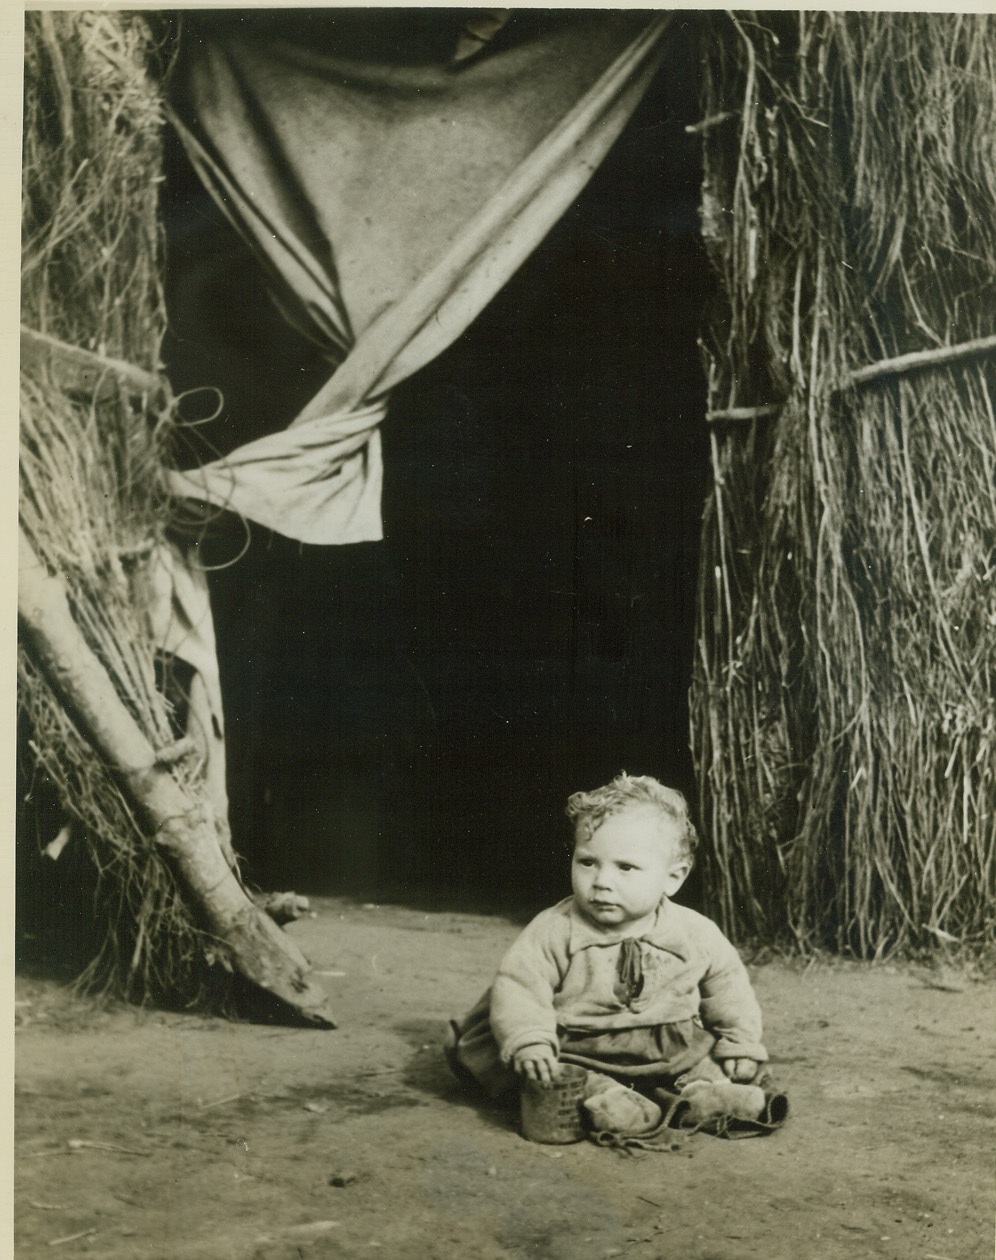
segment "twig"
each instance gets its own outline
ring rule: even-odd
[[[850,385],[861,386],[887,377],[930,367],[940,366],[967,358],[996,352],[996,334],[951,346],[946,346],[931,350],[913,352],[881,361],[852,371],[848,379]]]
[[[87,1149],[92,1149],[126,1154],[139,1157],[148,1157],[151,1153],[147,1151],[140,1151],[130,1148],[126,1148],[118,1145],[83,1139],[69,1139],[67,1145],[71,1152]]]
[[[236,1093],[201,1105],[199,1110],[206,1110],[222,1106],[240,1099],[251,1096],[244,1093]]]
[[[685,125],[684,132],[689,135],[701,134],[712,128],[721,124],[736,116],[736,111],[727,111],[709,116],[696,123]]]
[[[57,1246],[83,1238],[96,1235],[98,1231],[93,1227],[70,1235],[55,1239],[49,1241],[47,1245],[51,1247]]]
[[[171,766],[195,755],[198,751],[197,746],[191,736],[185,736],[175,741],[156,749],[155,754],[156,764],[160,766]]]
[[[737,422],[744,422],[759,419],[773,417],[779,414],[783,408],[783,404],[769,404],[751,407],[736,407],[718,410],[711,410],[706,412],[705,418],[708,423]]]
[[[163,378],[125,361],[96,353],[60,340],[22,325],[20,332],[23,355],[36,361],[47,359],[57,364],[66,378],[64,383],[72,388],[93,388],[102,374],[111,373],[132,389],[142,394],[153,393],[163,388]]]

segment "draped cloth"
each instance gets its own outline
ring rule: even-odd
[[[334,44],[282,37],[279,26],[262,32],[236,20],[189,19],[167,87],[169,115],[201,180],[261,262],[271,292],[289,323],[320,347],[329,365],[329,379],[286,429],[268,432],[202,467],[170,473],[172,492],[224,508],[309,545],[354,543],[382,538],[380,432],[391,389],[447,349],[500,289],[577,197],[624,127],[660,64],[668,16],[637,11],[577,11],[500,50],[461,64],[413,59],[381,63],[345,54]],[[193,553],[170,547],[161,554],[159,623],[169,628],[167,647],[203,674],[216,737],[223,731],[207,583]]]
[[[659,63],[666,16],[613,12],[580,16],[538,38],[462,67],[374,65],[286,41],[224,29],[184,45],[170,86],[172,119],[204,183],[262,261],[275,297],[289,321],[321,347],[332,369],[329,380],[286,430],[265,435],[194,471],[174,474],[173,490],[234,511],[305,544],[333,544],[382,538],[380,426],[391,389],[441,353],[468,326],[572,203],[625,125]]]

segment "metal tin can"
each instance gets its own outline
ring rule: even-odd
[[[577,1065],[561,1064],[557,1076],[552,1085],[544,1086],[528,1079],[524,1083],[521,1098],[522,1135],[532,1142],[548,1144],[566,1144],[581,1141],[585,1135],[581,1105],[584,1099],[587,1070]]]

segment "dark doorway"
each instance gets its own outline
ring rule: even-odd
[[[692,656],[699,520],[707,478],[703,381],[695,339],[711,283],[697,233],[698,150],[683,126],[697,117],[697,74],[690,41],[676,23],[667,64],[608,158],[578,201],[490,306],[445,354],[395,392],[385,430],[385,542],[337,548],[306,547],[222,516],[208,530],[207,546],[226,701],[234,836],[257,882],[301,891],[481,895],[490,903],[553,898],[566,890],[564,802],[569,791],[602,783],[619,770],[652,773],[692,794],[687,708]],[[214,384],[226,398],[221,418],[189,431],[188,460],[288,423],[324,377],[317,355],[285,326],[265,296],[253,262],[197,185],[177,145],[171,144],[165,198],[172,328],[166,352],[175,390]],[[212,410],[206,396],[190,397],[189,414]]]

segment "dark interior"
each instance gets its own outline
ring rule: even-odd
[[[688,741],[687,693],[691,671],[699,523],[707,480],[703,379],[696,338],[711,284],[698,235],[698,141],[683,128],[697,117],[696,55],[686,25],[674,22],[666,66],[581,198],[494,301],[446,353],[395,392],[385,429],[385,542],[337,547],[308,547],[220,514],[204,528],[227,714],[233,829],[251,880],[263,886],[378,896],[459,897],[487,905],[546,900],[567,890],[565,798],[572,790],[597,786],[621,769],[655,775],[694,796]],[[176,392],[215,385],[225,399],[219,419],[184,430],[176,458],[191,462],[288,423],[327,375],[318,355],[279,318],[249,253],[204,192],[171,137],[163,202],[171,328],[165,355]],[[191,421],[214,411],[215,396],[194,392],[182,404]]]

